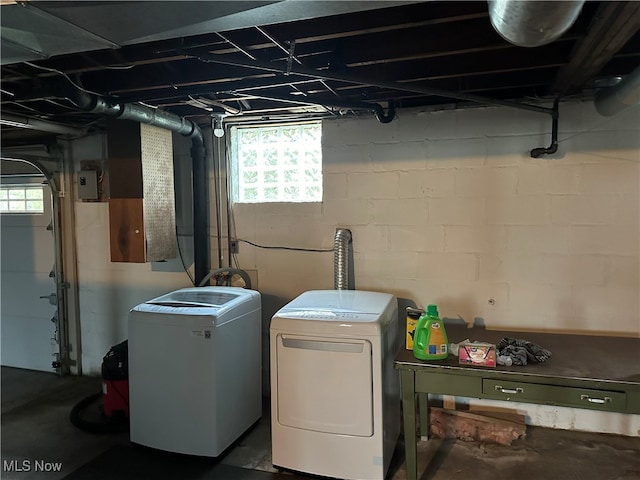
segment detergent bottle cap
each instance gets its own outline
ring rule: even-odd
[[[438,311],[437,306],[432,304],[433,305],[428,305],[427,310],[427,315],[429,316],[438,317]]]

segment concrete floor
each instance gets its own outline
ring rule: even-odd
[[[623,480],[640,479],[640,438],[529,427],[525,438],[517,441],[509,447],[477,442],[465,442],[457,440],[434,440],[419,443],[418,451],[420,480],[489,480],[502,479]],[[101,379],[88,377],[59,377],[52,374],[2,367],[1,447],[2,467],[0,478],[8,480],[54,480],[62,478],[115,445],[129,445],[128,433],[104,434],[91,434],[74,427],[69,420],[70,410],[81,400],[101,390]],[[268,472],[275,472],[271,464],[269,404],[265,400],[265,416],[220,458],[220,463]],[[386,480],[406,480],[401,439]],[[61,472],[16,471],[15,465],[34,465],[35,461],[61,463]],[[88,408],[98,412],[99,403]]]

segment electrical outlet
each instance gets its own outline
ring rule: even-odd
[[[230,241],[230,252],[231,254],[235,254],[239,253],[239,242],[235,239]]]

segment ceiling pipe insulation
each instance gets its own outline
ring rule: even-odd
[[[90,113],[99,114],[116,118],[122,120],[131,120],[176,132],[192,140],[191,154],[192,166],[193,210],[194,234],[194,284],[199,285],[202,280],[210,271],[210,256],[208,232],[209,204],[209,195],[208,182],[209,174],[203,135],[200,128],[196,123],[165,111],[135,104],[123,104],[112,102],[105,98],[77,89],[67,88],[64,96],[80,109]]]
[[[500,36],[510,43],[523,47],[536,47],[550,43],[557,39],[572,26],[580,14],[584,1],[552,1],[488,0],[489,16],[492,26]]]

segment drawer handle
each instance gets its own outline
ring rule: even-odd
[[[581,400],[586,400],[591,403],[600,404],[610,403],[612,401],[611,397],[604,396],[606,397],[602,398],[594,398],[584,394],[580,396]]]
[[[517,389],[512,389],[504,388],[500,385],[496,385],[494,388],[502,393],[509,394],[513,394],[524,393],[524,389],[520,387],[515,388]]]

